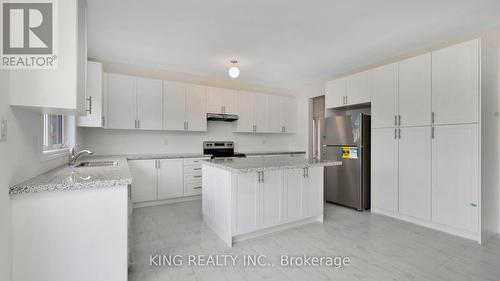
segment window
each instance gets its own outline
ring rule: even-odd
[[[61,115],[43,115],[43,151],[57,150],[60,149],[67,148],[67,145],[65,135],[65,127],[64,120],[65,118]]]

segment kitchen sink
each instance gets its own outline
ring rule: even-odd
[[[87,167],[96,167],[111,166],[115,166],[119,163],[116,161],[88,161],[86,162],[82,162],[78,164],[75,166],[76,168]]]

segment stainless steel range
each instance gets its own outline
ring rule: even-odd
[[[234,142],[230,141],[205,141],[207,142],[203,142],[203,153],[207,155],[212,155],[211,158],[214,159],[228,158],[241,157],[246,157],[245,154],[239,153],[235,153],[234,150]]]

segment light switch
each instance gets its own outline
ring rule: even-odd
[[[1,119],[0,124],[0,141],[2,141],[6,140],[7,136],[7,120],[5,119]]]

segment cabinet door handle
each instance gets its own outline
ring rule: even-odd
[[[305,168],[303,168],[303,178],[305,178]]]
[[[306,175],[308,179],[309,176],[309,167],[307,167],[306,170]]]
[[[398,125],[401,126],[401,115],[398,115]]]
[[[105,116],[102,116],[101,121],[102,121],[102,125],[101,123],[102,127],[105,127]]]
[[[345,96],[345,100],[346,100],[345,104],[348,104],[348,96]]]
[[[398,129],[398,138],[401,139],[401,129]]]
[[[160,160],[157,160],[158,164],[158,169],[161,169],[161,164]]]
[[[257,173],[258,179],[258,183],[262,182],[261,181],[261,175],[259,170]]]
[[[394,125],[397,126],[397,115],[394,115]]]
[[[435,122],[435,113],[433,112],[431,112],[431,124],[434,124]]]
[[[87,98],[88,104],[88,109],[86,110],[89,115],[93,114],[92,113],[92,96],[90,96]]]
[[[435,137],[435,128],[433,127],[431,127],[431,138],[434,139]]]
[[[201,189],[203,187],[199,186],[195,186],[197,187],[193,187],[193,189]]]
[[[140,126],[140,120],[137,120],[137,127],[139,130]]]
[[[186,122],[186,130],[189,130],[189,122]]]
[[[264,171],[261,171],[261,182],[264,183]]]
[[[397,139],[397,128],[395,128],[394,131],[394,139]]]

